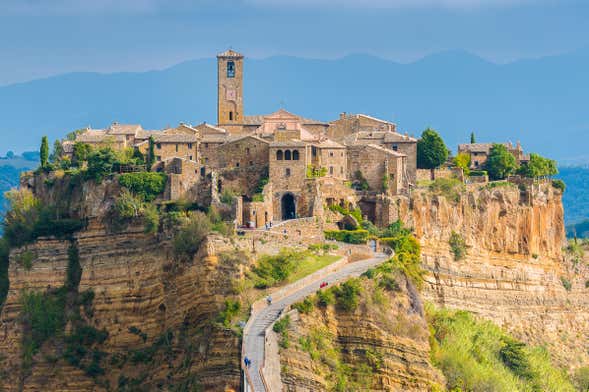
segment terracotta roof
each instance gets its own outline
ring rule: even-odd
[[[359,131],[349,135],[345,137],[345,141],[347,144],[364,143],[364,144],[378,142],[378,141],[390,143],[391,142],[418,142],[415,138],[395,132],[389,131]]]
[[[89,130],[85,132],[77,135],[75,140],[78,142],[87,143],[100,143],[105,142],[111,140],[111,141],[124,142],[126,137],[123,135],[115,135],[101,131],[93,130]]]
[[[134,135],[142,129],[141,125],[137,124],[120,124],[115,122],[109,127],[108,132],[109,134],[113,134]]]
[[[345,148],[345,146],[330,139],[325,139],[317,143],[315,143],[316,146],[322,148]]]
[[[275,141],[270,143],[270,147],[303,147],[308,145],[309,144],[302,141],[292,140],[288,140],[286,141]]]
[[[214,126],[205,122],[202,123],[194,127],[192,127],[198,130],[200,128],[207,128],[218,133],[226,134],[227,132],[227,130],[219,127]]]
[[[146,130],[140,129],[135,136],[135,139],[147,139],[151,136],[155,137],[160,134],[161,134],[161,131],[155,130]]]
[[[511,149],[514,147],[511,143],[469,143],[467,144],[459,144],[458,149],[459,152],[484,152],[488,154],[490,150],[494,144],[503,144],[506,148]]]
[[[208,143],[221,143],[225,142],[228,138],[229,137],[225,134],[210,134],[206,135],[201,136],[201,142]]]
[[[347,147],[353,149],[357,149],[368,148],[375,149],[384,153],[397,157],[406,157],[407,155],[375,144],[354,144]]]
[[[241,54],[231,49],[229,49],[217,55],[218,58],[223,57],[237,58],[241,58],[245,57]]]
[[[231,136],[226,139],[226,144],[235,142],[243,140],[249,138],[262,142],[266,144],[269,144],[269,142],[255,135],[234,135],[236,136]]]
[[[154,136],[154,140],[159,143],[163,142],[164,143],[195,143],[198,141],[198,137],[196,135],[182,134],[167,134],[161,133],[160,135]]]

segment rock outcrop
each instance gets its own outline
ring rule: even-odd
[[[23,249],[13,251],[9,268],[10,290],[0,317],[0,345],[2,377],[0,387],[6,390],[64,390],[73,391],[106,390],[133,386],[154,390],[160,385],[190,387],[194,385],[213,391],[238,390],[240,383],[239,371],[240,339],[233,331],[221,328],[213,322],[232,286],[232,281],[240,276],[241,267],[224,261],[216,255],[224,249],[231,249],[231,245],[218,238],[205,244],[191,262],[175,262],[168,242],[143,233],[143,227],[130,227],[122,234],[107,234],[101,225],[92,225],[75,236],[82,273],[79,285],[80,292],[92,289],[94,296],[90,312],[80,312],[89,326],[108,333],[108,338],[96,348],[101,354],[99,365],[104,371],[92,377],[63,358],[63,346],[58,337],[45,343],[33,358],[30,369],[23,369],[22,352],[23,327],[19,317],[22,307],[20,300],[23,290],[44,292],[63,285],[66,278],[70,242],[42,238],[25,248],[35,256],[29,271],[16,260]],[[65,333],[71,332],[66,324]]]
[[[288,348],[281,349],[282,382],[286,391],[322,391],[333,390],[337,384],[346,390],[403,391],[428,391],[436,385],[443,385],[443,378],[430,362],[429,331],[419,298],[412,294],[415,290],[410,282],[402,275],[396,277],[399,287],[395,290],[386,290],[379,288],[374,280],[365,278],[360,280],[363,288],[359,305],[354,311],[346,311],[333,305],[323,308],[316,305],[311,312],[306,314],[295,313],[291,319],[288,335]]]
[[[494,188],[473,186],[456,199],[426,192],[414,194],[408,219],[421,243],[423,265],[429,272],[423,294],[426,299],[440,305],[471,311],[504,327],[526,342],[534,344],[547,344],[558,363],[569,368],[589,364],[589,291],[584,285],[589,276],[585,273],[575,274],[573,266],[567,261],[562,249],[565,244],[564,217],[560,191],[546,184],[526,188],[509,185]],[[452,232],[457,233],[466,243],[466,257],[460,260],[455,260],[449,241]],[[564,287],[570,280],[571,290]]]

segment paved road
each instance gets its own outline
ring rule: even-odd
[[[376,257],[369,259],[347,264],[337,271],[335,271],[326,277],[301,288],[289,295],[273,303],[258,313],[252,321],[251,329],[243,338],[243,343],[245,347],[245,354],[252,362],[249,372],[254,392],[264,392],[266,391],[260,375],[260,367],[263,363],[265,344],[265,331],[278,317],[282,310],[286,307],[295,303],[316,292],[320,287],[321,282],[328,282],[330,286],[337,282],[353,277],[359,276],[367,270],[387,260],[390,256],[379,254]]]

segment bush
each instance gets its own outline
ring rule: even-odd
[[[400,286],[396,279],[389,274],[383,274],[380,278],[378,284],[381,287],[389,291],[393,291],[398,292],[401,290]]]
[[[324,232],[326,239],[339,241],[354,244],[361,244],[366,243],[369,234],[367,230],[332,230]]]
[[[122,186],[128,189],[144,201],[152,201],[165,190],[167,180],[167,176],[165,173],[151,172],[137,172],[135,173],[125,173],[120,175],[119,182]]]
[[[558,189],[562,192],[564,192],[566,188],[566,185],[564,181],[560,179],[554,179],[556,180],[552,180],[552,186],[557,189]]]
[[[488,172],[484,170],[471,170],[469,174],[469,176],[473,177],[482,176],[488,176]]]
[[[517,162],[513,154],[509,152],[505,146],[501,144],[493,144],[490,150],[485,166],[491,180],[500,180],[505,178],[515,171],[517,167]]]
[[[288,328],[290,325],[290,317],[291,316],[287,315],[274,323],[273,327],[273,331],[281,335],[281,339],[279,343],[282,348],[289,348],[288,333]]]
[[[173,239],[173,246],[176,256],[190,259],[196,254],[202,242],[211,231],[211,224],[207,216],[201,212],[197,211],[191,213],[187,222],[178,230]]]
[[[287,279],[294,271],[297,264],[305,258],[305,253],[284,248],[280,250],[279,254],[272,256],[268,255],[264,255],[260,257],[253,271],[259,278],[256,282],[256,288],[265,288],[269,286],[273,286]]]
[[[317,305],[323,307],[327,307],[327,306],[335,303],[335,299],[334,288],[332,287],[326,290],[321,290],[317,291],[316,295],[317,301]]]
[[[225,188],[222,192],[220,197],[220,201],[225,204],[229,205],[233,205],[235,200],[234,199],[236,195],[232,190]]]
[[[33,240],[33,233],[36,222],[38,218],[40,208],[40,204],[37,198],[33,195],[31,191],[27,189],[14,189],[6,192],[5,197],[9,203],[9,208],[5,215],[3,225],[4,237],[10,247],[18,247]]]
[[[466,244],[464,238],[459,234],[454,231],[452,231],[449,239],[449,243],[451,251],[454,256],[454,260],[457,261],[462,260],[466,255]]]
[[[358,305],[359,301],[359,297],[362,290],[359,279],[353,278],[338,286],[334,289],[334,293],[336,298],[337,304],[339,306],[346,311],[352,311],[356,309]]]
[[[581,367],[577,369],[574,373],[573,378],[573,382],[577,390],[585,392],[585,391],[589,391],[589,366],[584,366],[586,367]]]
[[[96,151],[91,151],[88,156],[88,166],[85,177],[94,180],[99,184],[104,178],[112,173],[114,164],[116,163],[117,159],[116,155],[111,148],[103,148]]]
[[[224,310],[220,312],[218,319],[225,327],[229,327],[233,319],[239,312],[241,308],[241,303],[235,300],[227,299],[224,304]]]
[[[460,199],[460,195],[464,190],[464,184],[460,181],[456,179],[450,178],[438,178],[432,182],[429,186],[430,191],[434,194],[441,195],[445,197],[449,200],[457,203]]]
[[[313,310],[314,306],[313,302],[308,298],[303,299],[305,300],[296,303],[292,306],[299,312],[305,314],[309,313]]]
[[[32,262],[35,256],[34,255],[31,251],[27,250],[22,253],[21,253],[17,259],[18,264],[22,266],[25,270],[30,271],[32,267]]]
[[[159,225],[159,214],[156,206],[151,204],[144,208],[143,212],[144,226],[144,232],[147,234],[154,234],[158,231]]]
[[[561,277],[561,282],[566,291],[571,291],[572,289],[572,283],[565,277]]]

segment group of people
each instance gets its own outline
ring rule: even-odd
[[[265,223],[265,230],[270,230],[268,229],[272,228],[273,224],[271,220],[270,222]]]

